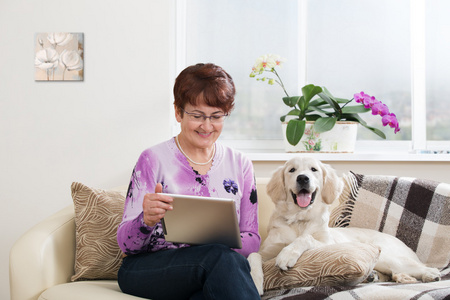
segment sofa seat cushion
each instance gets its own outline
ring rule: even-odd
[[[133,296],[122,293],[116,280],[93,280],[91,281],[80,281],[62,284],[54,286],[48,289],[41,294],[38,300],[58,300],[62,299],[69,300],[77,300],[81,299],[88,300],[121,300],[144,299],[142,298]]]

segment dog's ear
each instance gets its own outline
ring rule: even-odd
[[[321,163],[323,174],[323,181],[322,198],[326,204],[330,204],[336,200],[341,194],[343,190],[344,184],[342,178],[337,175],[337,173],[330,165]]]
[[[286,195],[284,183],[284,166],[281,166],[273,173],[271,178],[267,185],[266,189],[267,193],[275,204],[278,201],[285,201],[286,199]]]

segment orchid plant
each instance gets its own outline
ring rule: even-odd
[[[360,123],[362,126],[370,130],[385,140],[386,138],[385,134],[378,129],[370,126],[358,115],[361,113],[372,112],[372,115],[380,115],[383,126],[391,126],[396,134],[400,129],[396,115],[390,112],[388,107],[383,103],[374,97],[362,92],[354,94],[353,98],[349,100],[335,97],[324,87],[309,84],[302,87],[302,96],[289,96],[276,68],[282,65],[285,60],[278,55],[262,55],[257,59],[252,69],[250,77],[255,78],[260,81],[266,81],[271,85],[278,84],[283,90],[286,96],[282,98],[285,105],[292,109],[279,119],[283,122],[288,121],[286,132],[286,136],[289,143],[294,146],[298,144],[304,133],[306,125],[306,121],[314,121],[314,131],[321,133],[331,130],[338,121],[351,121]],[[265,72],[273,74],[268,77],[264,76]]]

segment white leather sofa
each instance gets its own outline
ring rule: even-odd
[[[361,283],[351,287],[338,285],[329,287],[321,286],[303,286],[287,289],[274,289],[266,291],[262,299],[281,299],[307,293],[312,297],[315,293],[321,300],[325,294],[334,299],[353,299],[356,295],[361,299],[450,299],[450,265],[448,261],[450,229],[446,218],[450,203],[450,184],[441,183],[437,187],[435,183],[419,180],[412,186],[412,179],[381,176],[366,176],[353,174],[346,177],[356,179],[359,191],[355,192],[353,184],[348,184],[348,195],[344,192],[340,199],[341,205],[336,201],[331,209],[337,206],[333,213],[340,211],[350,197],[356,205],[350,222],[363,221],[355,226],[376,229],[370,226],[378,225],[366,221],[379,219],[372,216],[385,214],[385,206],[388,200],[385,196],[394,196],[399,203],[406,203],[400,198],[406,197],[409,203],[423,203],[429,196],[431,214],[427,214],[427,224],[433,221],[439,212],[445,223],[435,223],[433,228],[441,228],[434,233],[424,227],[422,233],[429,232],[427,238],[437,237],[438,246],[433,246],[432,242],[421,243],[421,247],[431,247],[423,252],[431,259],[436,259],[438,252],[446,260],[441,273],[442,280],[438,282],[418,283],[410,285],[383,283]],[[116,280],[89,280],[72,282],[71,277],[75,274],[76,236],[74,205],[70,205],[36,225],[21,237],[13,246],[10,253],[10,278],[11,300],[62,300],[83,299],[88,300],[142,299],[124,294],[120,290]],[[273,203],[266,193],[267,178],[257,178],[259,210],[260,234],[264,240],[270,215],[273,209]],[[397,218],[399,222],[409,222],[410,218],[398,218],[403,215],[398,211],[403,211],[409,216],[405,208],[393,205],[397,208],[388,216],[390,221]],[[426,193],[417,192],[419,188],[435,187]],[[377,209],[372,205],[374,201],[384,204]],[[431,209],[440,203],[441,210]],[[370,209],[355,209],[361,205]],[[399,192],[388,193],[391,189]],[[332,220],[333,225],[341,226]],[[304,265],[299,265],[299,269],[303,269]],[[348,214],[343,220],[348,220]]]
[[[124,294],[120,290],[116,280],[96,280],[71,282],[71,277],[74,273],[75,249],[75,221],[74,206],[70,205],[33,227],[20,238],[13,246],[10,253],[10,286],[11,300],[52,300],[57,299],[61,300],[84,299],[100,300],[105,299],[112,300],[143,299]],[[268,178],[258,178],[257,183],[259,207],[260,229],[261,235],[265,238],[268,219],[272,210],[273,204],[266,194],[265,189]]]

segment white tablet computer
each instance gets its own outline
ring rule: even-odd
[[[161,221],[163,228],[166,241],[196,245],[200,244],[219,243],[224,244],[232,248],[242,248],[239,225],[236,213],[235,203],[232,199],[171,194],[164,194],[173,197],[173,210],[166,212],[165,216]]]

